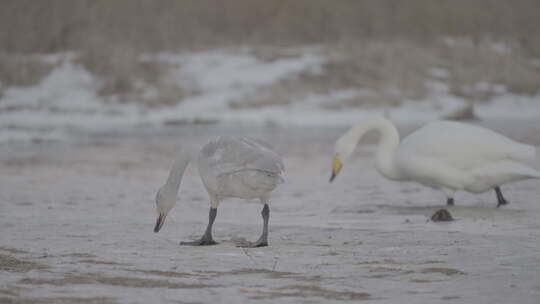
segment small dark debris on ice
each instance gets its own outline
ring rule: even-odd
[[[444,209],[439,209],[431,216],[431,220],[434,222],[441,222],[452,221],[454,220],[452,216],[448,210]]]

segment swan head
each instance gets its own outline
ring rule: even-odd
[[[158,217],[154,228],[154,232],[159,232],[163,225],[167,216],[168,212],[173,208],[176,203],[176,195],[170,195],[163,187],[158,190],[156,197],[156,209]]]
[[[342,169],[343,165],[343,161],[347,159],[351,155],[354,150],[356,145],[354,141],[350,137],[347,132],[345,135],[338,139],[335,145],[333,161],[332,162],[332,173],[330,178],[330,182],[332,182]]]

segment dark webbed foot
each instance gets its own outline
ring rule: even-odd
[[[447,206],[454,206],[454,198],[448,198],[447,201]]]
[[[500,200],[497,204],[497,208],[501,206],[507,205],[510,204],[507,200],[503,199],[504,200]]]
[[[193,241],[184,242],[180,242],[180,245],[197,246],[201,246],[214,245],[219,244],[213,240],[211,230],[212,232],[212,226],[216,217],[217,213],[217,208],[210,208],[209,215],[209,221],[207,227],[207,228],[204,234],[199,240]]]
[[[501,206],[508,205],[509,203],[506,199],[502,198],[504,199],[498,201],[497,208]]]
[[[250,242],[244,239],[240,239],[236,241],[236,246],[239,247],[247,248],[264,247],[268,246],[268,226],[269,216],[270,212],[268,204],[264,201],[264,206],[262,211],[261,213],[263,220],[263,231],[259,239],[255,242]]]
[[[209,239],[205,237],[203,237],[198,240],[194,241],[180,242],[180,245],[195,246],[202,246],[217,245],[218,243],[212,239],[211,238]]]
[[[251,242],[244,239],[239,239],[241,240],[236,240],[236,247],[247,248],[265,247],[269,245],[268,244],[267,240],[259,240],[255,242]]]

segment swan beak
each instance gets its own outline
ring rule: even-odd
[[[332,182],[342,169],[342,163],[339,156],[337,155],[335,156],[334,156],[332,168],[332,174],[330,178],[329,182]]]
[[[156,233],[159,232],[162,227],[164,223],[166,218],[166,214],[159,214],[158,218],[157,219],[156,224],[154,228],[154,232]]]

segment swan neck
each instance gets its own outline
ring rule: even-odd
[[[191,160],[191,155],[179,155],[175,161],[172,167],[167,180],[163,188],[165,190],[175,196],[178,192],[183,176],[188,164]]]
[[[396,180],[400,179],[398,171],[395,166],[394,157],[396,151],[399,145],[400,140],[398,131],[395,127],[388,119],[380,118],[368,122],[368,123],[358,126],[356,131],[358,138],[358,142],[364,134],[371,130],[378,132],[380,137],[379,139],[376,156],[376,166],[378,171],[387,178]]]

